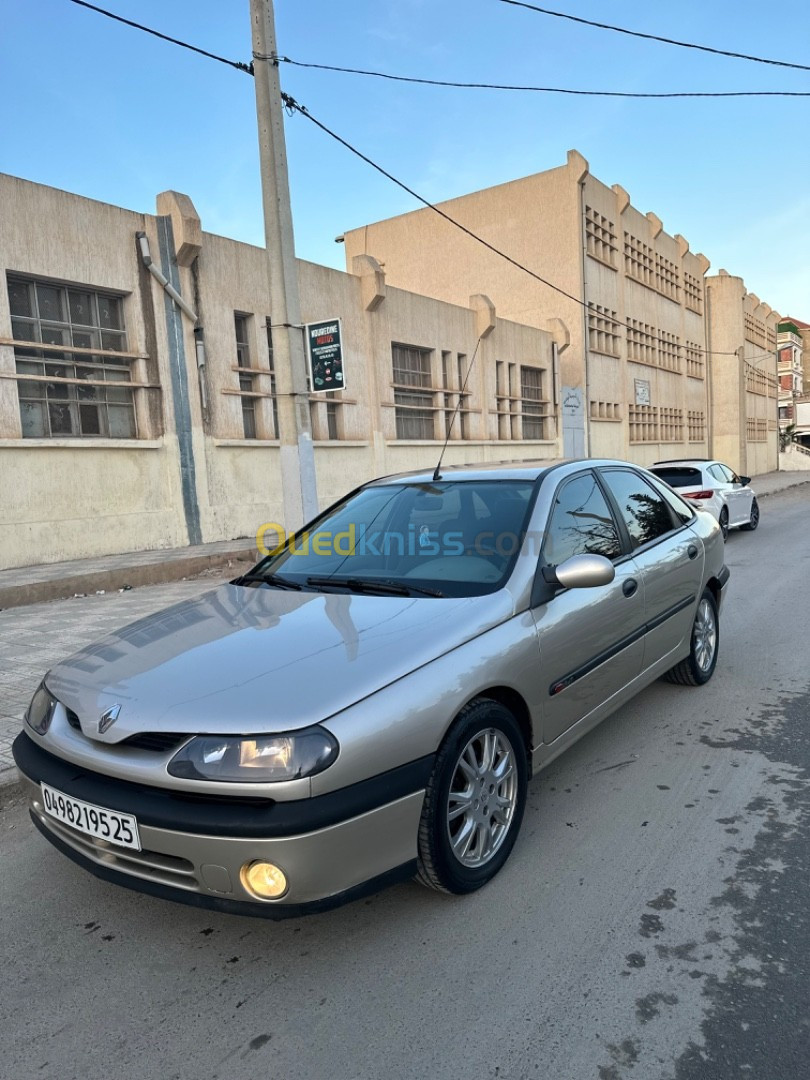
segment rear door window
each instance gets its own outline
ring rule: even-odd
[[[658,492],[639,475],[629,470],[602,470],[602,475],[618,505],[620,514],[627,528],[633,549],[654,541],[674,530],[676,522],[668,504]]]

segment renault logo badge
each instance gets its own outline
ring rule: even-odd
[[[98,722],[98,734],[105,734],[118,718],[121,708],[121,704],[116,704],[102,714]]]

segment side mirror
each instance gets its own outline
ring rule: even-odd
[[[567,589],[599,587],[611,583],[615,577],[615,568],[611,561],[603,556],[595,554],[582,554],[573,556],[554,568],[545,568],[543,575],[547,581],[552,580]]]
[[[745,486],[749,484],[752,478],[748,476],[740,476],[736,478],[740,484]]]

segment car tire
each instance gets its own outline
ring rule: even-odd
[[[729,533],[729,515],[727,507],[722,508],[719,518],[719,522],[724,542],[727,540]]]
[[[524,813],[528,780],[528,755],[523,735],[512,713],[503,704],[481,697],[467,705],[453,723],[439,749],[431,778],[427,786],[418,835],[418,862],[417,879],[430,888],[453,894],[466,894],[479,889],[497,874],[508,859],[517,837]]]
[[[717,661],[719,645],[719,620],[716,602],[710,590],[706,589],[703,593],[698,604],[690,636],[690,654],[666,674],[668,681],[681,685],[696,686],[706,684],[714,673]]]
[[[749,522],[740,526],[741,530],[749,531],[753,531],[758,527],[760,516],[757,498],[753,498],[751,506]]]

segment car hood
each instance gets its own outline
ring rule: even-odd
[[[51,693],[78,716],[83,727],[103,742],[116,743],[136,732],[151,731],[246,734],[297,729],[323,720],[512,616],[514,608],[511,594],[505,590],[479,597],[440,599],[295,592],[224,585],[192,601],[183,602],[134,623],[85,648],[52,669],[46,678]],[[97,734],[98,718],[113,705],[121,705],[119,717],[105,734]]]

